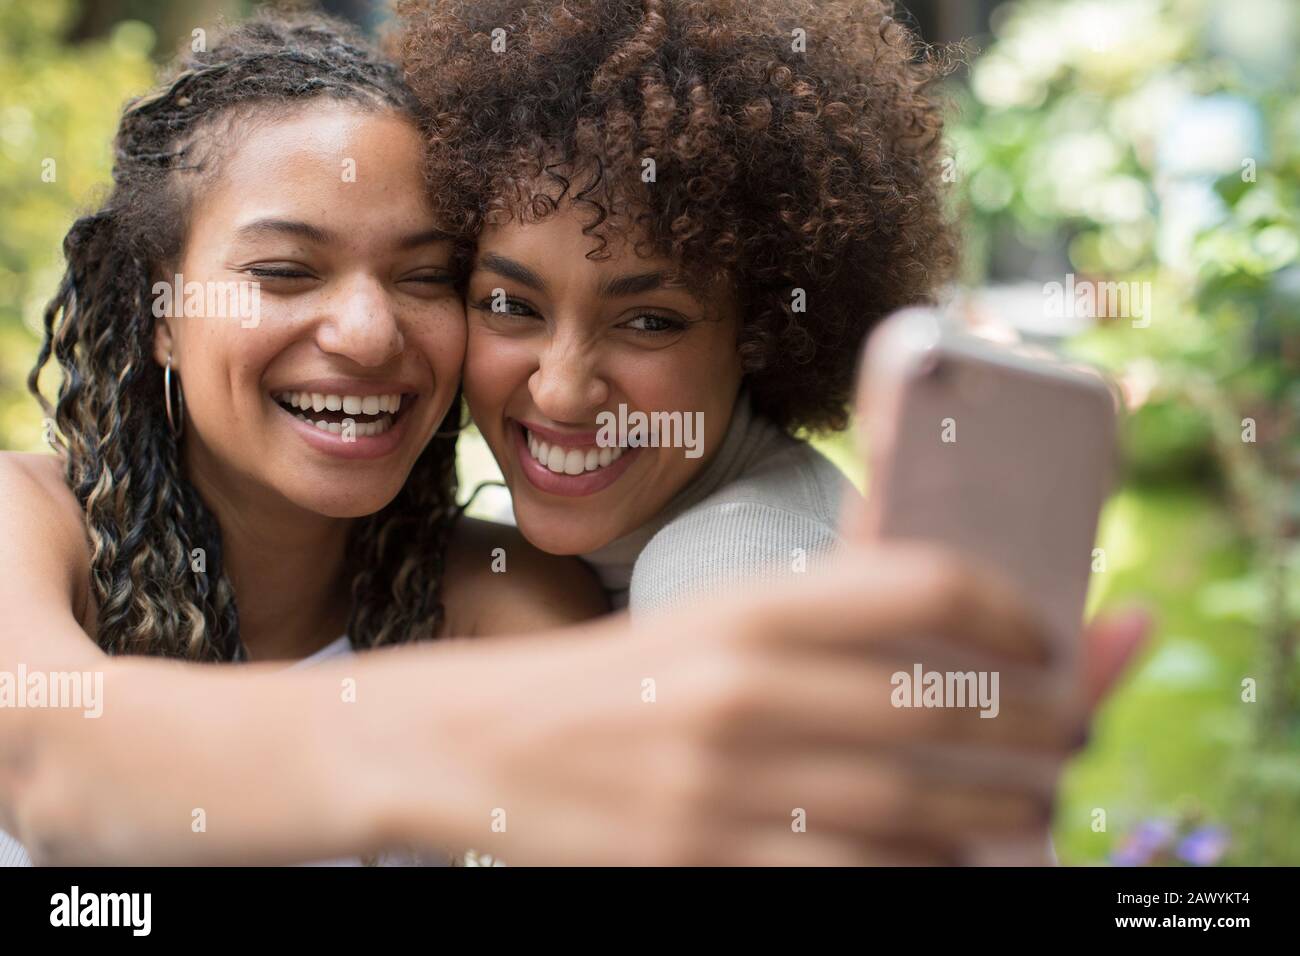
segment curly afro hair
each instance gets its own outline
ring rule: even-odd
[[[955,244],[942,193],[942,115],[931,87],[946,65],[890,15],[892,5],[875,0],[407,0],[398,44],[408,80],[429,116],[429,178],[438,212],[466,241],[503,215],[539,218],[556,207],[553,183],[592,210],[587,231],[600,240],[589,256],[601,257],[609,229],[635,240],[638,253],[664,255],[699,282],[728,281],[740,309],[739,353],[756,410],[784,428],[814,431],[844,428],[860,343],[877,320],[899,307],[925,300],[954,271]],[[654,181],[642,182],[647,159],[653,159]],[[589,182],[572,183],[573,170],[588,170]]]

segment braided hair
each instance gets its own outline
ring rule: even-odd
[[[83,508],[90,551],[91,588],[98,607],[97,643],[106,651],[209,661],[244,660],[234,591],[222,568],[222,535],[213,515],[184,474],[178,443],[165,418],[162,371],[152,356],[151,277],[179,256],[197,178],[210,174],[215,160],[203,135],[219,117],[228,120],[258,109],[325,97],[403,113],[419,124],[418,109],[396,71],[351,27],[321,16],[263,14],[230,28],[205,50],[183,54],[156,91],[127,103],[114,141],[113,188],[99,210],[74,222],[63,243],[67,271],[44,313],[44,337],[27,385],[58,429],[53,443],[64,459],[66,480]],[[459,397],[447,421],[421,454],[399,495],[381,511],[354,522],[348,548],[352,601],[348,632],[354,648],[436,638],[444,617],[440,588],[448,536],[457,516],[454,462]],[[52,358],[63,374],[53,406],[42,396],[37,379]],[[195,549],[203,549],[204,570],[191,567]]]

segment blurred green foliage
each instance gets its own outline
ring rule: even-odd
[[[1227,513],[1212,497],[1193,487],[1157,487],[1137,485],[1120,492],[1108,505],[1099,542],[1107,556],[1107,573],[1097,575],[1090,599],[1095,605],[1135,601],[1158,609],[1160,632],[1157,641],[1100,714],[1088,750],[1071,768],[1058,810],[1056,832],[1058,854],[1068,863],[1101,862],[1119,849],[1121,840],[1142,821],[1198,812],[1220,822],[1228,817],[1237,793],[1224,771],[1251,739],[1250,713],[1240,702],[1239,676],[1249,673],[1254,658],[1251,621],[1209,612],[1201,599],[1215,583],[1235,580],[1249,569],[1249,558]],[[1105,831],[1094,830],[1094,812],[1099,808],[1106,812]]]
[[[61,239],[77,214],[91,207],[110,179],[112,137],[123,103],[152,84],[153,66],[149,58],[156,39],[150,26],[132,20],[118,24],[106,39],[68,46],[63,39],[78,8],[71,0],[0,0],[0,210],[4,214],[0,235],[0,447],[17,450],[42,447],[39,408],[27,393],[24,381],[35,356],[43,306],[56,289],[62,270]]]
[[[1300,6],[1288,0],[1022,0],[998,8],[993,42],[973,61],[968,83],[953,89],[960,117],[951,133],[962,208],[968,223],[967,279],[1018,271],[1046,281],[1072,272],[1080,279],[1149,281],[1153,306],[1141,322],[1111,317],[1069,343],[1070,349],[1113,370],[1123,385],[1130,411],[1123,433],[1130,487],[1107,512],[1100,539],[1113,563],[1096,581],[1094,603],[1127,594],[1146,597],[1163,621],[1145,662],[1103,714],[1096,742],[1076,767],[1058,819],[1058,842],[1068,863],[1110,859],[1122,834],[1139,822],[1192,816],[1229,829],[1228,863],[1300,863],[1300,452]],[[1110,814],[1107,832],[1094,832],[1091,813],[1100,807]],[[1256,681],[1257,701],[1243,701],[1246,678]]]

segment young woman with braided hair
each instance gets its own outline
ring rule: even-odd
[[[69,268],[45,315],[46,336],[29,383],[58,430],[61,456],[6,456],[6,484],[26,512],[47,504],[66,520],[68,577],[72,616],[103,652],[206,661],[276,660],[571,621],[605,609],[581,568],[539,560],[507,530],[457,519],[454,460],[464,319],[454,282],[452,248],[422,204],[416,108],[393,67],[339,24],[308,18],[296,21],[258,19],[233,29],[210,50],[189,54],[159,89],[127,106],[116,139],[113,189],[99,210],[75,222],[64,241]],[[240,282],[257,286],[256,315],[184,315],[186,288],[217,289]],[[512,564],[490,603],[474,595],[495,547],[508,550]],[[63,374],[53,408],[41,396],[38,379],[51,358]],[[169,285],[175,285],[171,308],[154,308]],[[330,422],[351,418],[353,435]]]
[[[348,31],[326,20],[257,17],[186,60],[160,91],[127,107],[116,143],[113,190],[100,210],[74,224],[65,244],[69,269],[46,316],[47,332],[31,385],[52,357],[62,374],[51,414],[61,440],[56,457],[0,454],[0,672],[95,677],[96,707],[15,707],[0,722],[0,817],[6,861],[54,863],[289,863],[471,846],[515,862],[837,863],[959,861],[973,833],[1035,830],[1050,806],[1053,771],[1081,730],[1081,713],[1037,693],[1046,647],[1038,627],[1005,589],[943,554],[849,546],[844,560],[797,586],[731,596],[643,625],[620,617],[574,625],[603,609],[597,586],[576,564],[540,555],[506,530],[472,525],[455,515],[452,455],[465,330],[454,251],[426,199],[421,118],[391,69]],[[999,721],[950,710],[907,721],[888,705],[888,676],[912,634],[945,634],[931,662],[978,646],[1026,679],[1007,679]],[[913,748],[953,736],[979,745],[1031,748],[1037,773],[1002,789],[927,775],[910,761]],[[186,287],[257,283],[253,314],[196,316],[154,307],[168,280]],[[807,828],[790,827],[792,809],[806,810]]]

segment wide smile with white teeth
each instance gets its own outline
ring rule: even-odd
[[[623,447],[600,447],[595,445],[579,447],[569,447],[546,443],[523,427],[524,436],[533,459],[553,473],[575,476],[607,467],[622,456],[624,451]]]
[[[347,421],[353,422],[355,438],[372,437],[382,434],[390,429],[403,406],[404,396],[400,393],[364,396],[302,392],[278,392],[272,396],[279,405],[299,419],[320,429],[337,435],[342,434]]]

